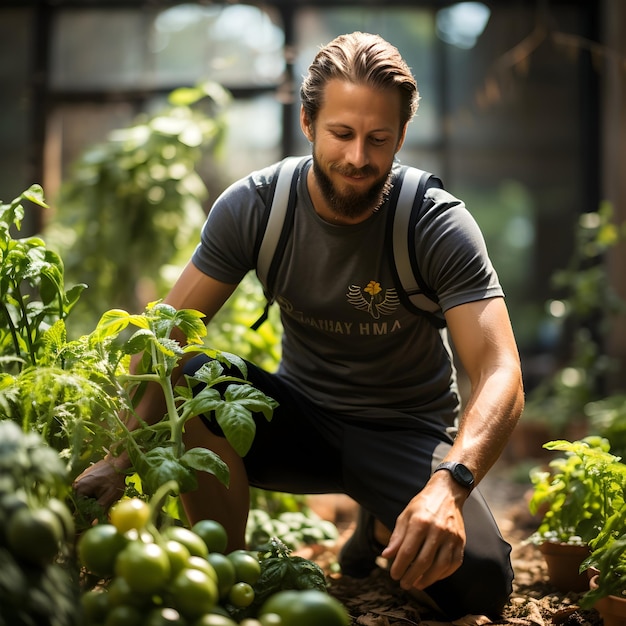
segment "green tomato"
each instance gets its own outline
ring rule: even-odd
[[[104,623],[104,626],[136,626],[141,623],[143,617],[142,613],[138,608],[126,605],[121,605],[112,608],[109,612]]]
[[[226,598],[231,588],[236,582],[236,573],[235,566],[231,560],[226,556],[217,552],[210,552],[206,560],[210,563],[217,575],[217,581],[220,598]]]
[[[215,552],[224,553],[227,547],[228,541],[227,533],[223,525],[214,520],[207,519],[198,521],[190,530],[202,538],[210,553]]]
[[[187,626],[188,622],[184,619],[176,609],[169,607],[162,608],[156,608],[151,611],[150,612],[141,626]]]
[[[249,584],[245,582],[239,582],[231,587],[228,597],[231,604],[238,608],[244,608],[250,606],[254,600],[255,594],[253,587]]]
[[[326,626],[349,626],[350,619],[346,609],[337,599],[322,591],[309,589],[301,591],[289,590],[280,591],[270,597],[264,604],[259,612],[260,619],[267,614],[277,614],[281,619],[282,626],[318,626],[322,624]]]
[[[193,626],[237,626],[237,623],[228,617],[217,613],[207,613],[202,616],[196,621],[193,624]]]
[[[112,506],[109,513],[109,517],[111,524],[115,526],[119,532],[123,534],[131,530],[135,530],[139,531],[145,528],[150,519],[151,511],[149,504],[138,498],[125,498],[120,500]]]
[[[261,574],[261,566],[259,560],[251,553],[245,550],[236,550],[226,555],[235,567],[236,577],[236,582],[245,582],[251,585],[255,585]]]
[[[217,585],[209,575],[197,569],[184,569],[178,574],[169,587],[169,591],[176,609],[189,619],[196,619],[212,610],[219,600]]]
[[[171,539],[166,541],[162,546],[166,553],[170,562],[171,577],[173,577],[186,567],[191,555],[186,546],[179,542]]]
[[[202,538],[187,528],[179,526],[169,526],[162,531],[162,536],[167,539],[171,539],[179,542],[186,546],[192,556],[199,556],[205,558],[208,554],[208,549]]]
[[[52,561],[57,554],[64,534],[63,528],[58,518],[51,510],[44,508],[30,509],[26,507],[18,510],[11,516],[7,531],[8,545],[16,556],[34,564],[43,564]]]
[[[118,555],[115,565],[115,574],[124,578],[135,592],[142,593],[155,593],[163,589],[170,577],[170,563],[166,551],[155,543],[144,543],[140,541],[131,541]]]
[[[90,572],[98,576],[107,577],[113,575],[116,560],[119,553],[126,547],[128,541],[112,524],[98,524],[86,530],[80,537],[77,544],[78,557],[82,565]]]
[[[75,541],[75,524],[72,514],[64,502],[57,498],[52,498],[46,503],[46,507],[56,515],[60,522],[63,530],[63,540],[71,542]]]
[[[107,588],[108,597],[110,606],[120,606],[124,605],[133,606],[138,608],[148,604],[151,599],[150,595],[143,593],[138,593],[133,589],[125,578],[117,576],[112,579]]]
[[[81,595],[80,600],[82,616],[85,624],[98,624],[103,622],[109,609],[109,600],[108,593],[101,590],[89,590]]]
[[[187,568],[192,569],[197,569],[203,572],[209,576],[217,585],[218,581],[218,575],[213,567],[206,558],[191,555],[187,562]]]

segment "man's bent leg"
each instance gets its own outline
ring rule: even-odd
[[[245,532],[249,506],[249,485],[243,461],[224,437],[217,436],[210,431],[199,417],[188,420],[185,426],[184,441],[186,449],[197,447],[207,448],[218,454],[229,467],[230,475],[229,487],[225,486],[214,476],[205,472],[197,472],[198,488],[194,491],[180,495],[187,516],[191,525],[202,519],[212,519],[221,523],[227,531],[228,541],[227,552],[245,547]]]
[[[439,606],[444,607],[451,620],[467,614],[484,614],[492,618],[498,618],[509,599],[512,588],[513,572],[510,560],[511,547],[503,538],[481,494],[476,489],[465,503],[463,513],[465,522],[467,542],[462,566],[451,576],[434,584],[426,590]]]

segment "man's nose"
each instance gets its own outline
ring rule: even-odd
[[[369,159],[365,140],[355,139],[350,142],[346,157],[347,162],[354,167],[359,169],[365,166],[369,163]]]

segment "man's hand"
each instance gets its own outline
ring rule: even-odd
[[[462,506],[468,494],[467,490],[454,482],[448,472],[436,472],[422,491],[412,499],[398,518],[387,547],[382,553],[383,557],[393,561],[390,570],[391,577],[399,581],[402,588],[423,590],[437,581],[447,577],[459,568],[462,563],[466,539],[464,522],[462,515]]]
[[[105,458],[92,465],[76,478],[73,485],[76,492],[82,496],[95,498],[100,505],[106,510],[123,495],[125,486],[125,476],[110,460]]]

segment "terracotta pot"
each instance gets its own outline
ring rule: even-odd
[[[605,626],[626,626],[626,598],[622,598],[617,596],[610,595],[596,601],[594,607],[598,612],[602,618]],[[596,575],[589,580],[589,589],[597,588],[598,575]]]
[[[579,568],[582,562],[589,554],[589,550],[586,545],[546,542],[538,546],[546,562],[550,580],[554,587],[563,592],[581,592],[588,589],[589,581],[586,573],[579,573]]]

